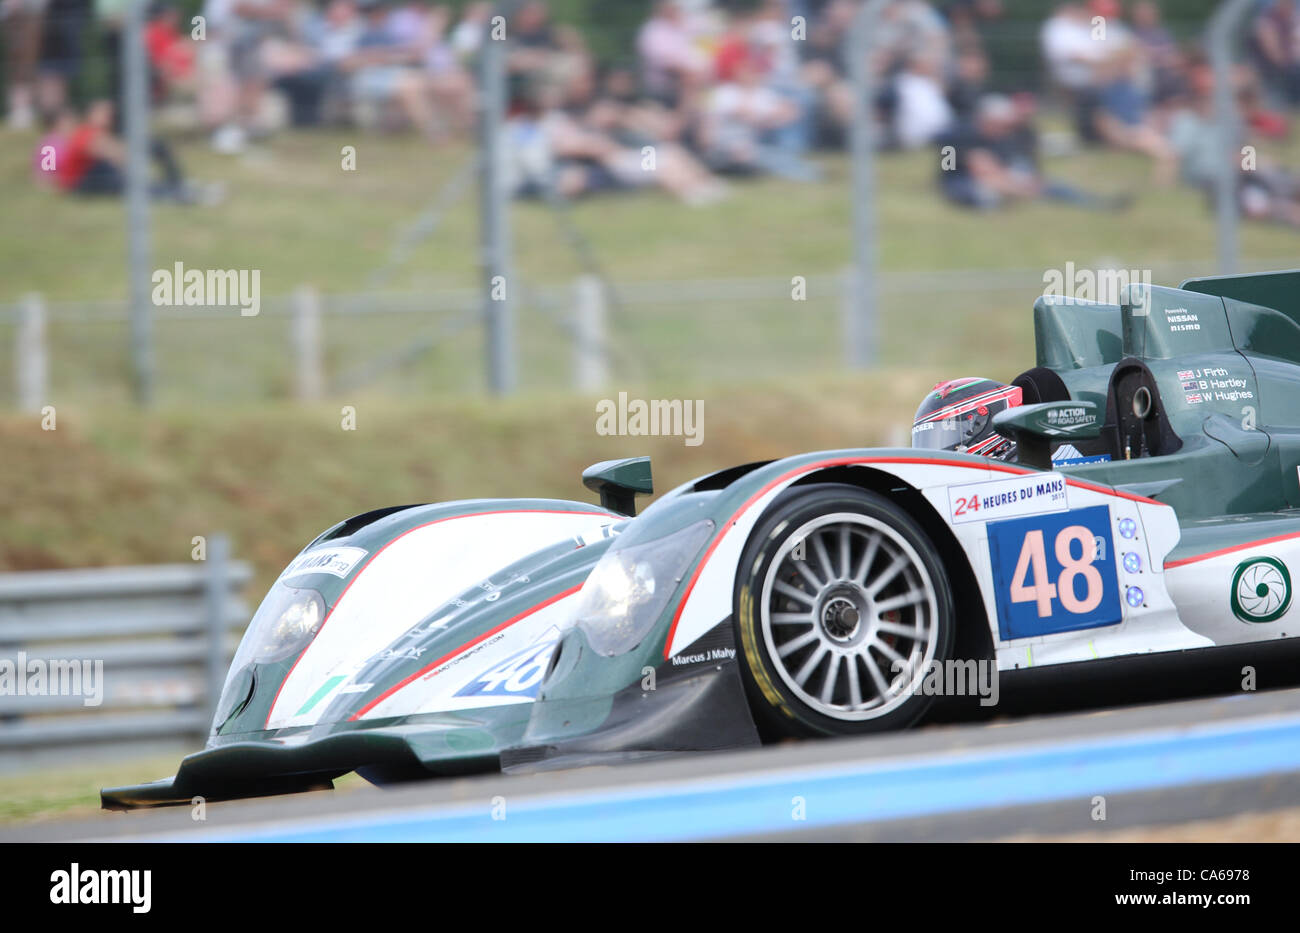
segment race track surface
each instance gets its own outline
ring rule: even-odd
[[[1300,800],[1300,688],[1021,719],[932,726],[906,733],[856,739],[793,742],[738,752],[673,756],[606,766],[431,781],[385,790],[368,787],[257,800],[207,804],[205,821],[193,820],[190,807],[108,814],[87,821],[37,824],[0,831],[0,841],[658,841],[738,839],[841,840],[972,840],[1024,835],[1096,833],[1201,820],[1295,806]],[[1098,820],[1099,798],[1104,798],[1105,820]]]

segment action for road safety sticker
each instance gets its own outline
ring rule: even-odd
[[[296,558],[282,574],[281,579],[315,573],[328,573],[342,578],[347,576],[356,565],[368,553],[364,548],[345,547],[319,548],[307,552]]]
[[[949,487],[950,513],[951,522],[955,524],[976,521],[985,521],[1036,514],[1064,511],[1067,507],[1066,480],[1061,476],[1049,473],[1036,473],[1012,478]]]

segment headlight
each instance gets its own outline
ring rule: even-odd
[[[313,589],[289,587],[277,582],[268,593],[250,622],[232,662],[218,702],[211,732],[216,735],[227,721],[241,713],[251,699],[257,685],[253,665],[271,663],[295,656],[314,638],[324,620],[325,608],[323,597]]]
[[[688,568],[714,530],[714,522],[704,519],[657,540],[621,547],[617,541],[592,570],[579,596],[575,617],[594,651],[610,658],[628,651],[643,640],[664,609]]]
[[[277,584],[270,591],[251,621],[238,651],[235,667],[242,663],[269,663],[283,659],[299,652],[315,635],[323,622],[325,606],[323,598],[313,589],[295,588]]]

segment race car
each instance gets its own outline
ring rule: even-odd
[[[539,499],[465,501],[381,509],[340,522],[310,543],[279,576],[248,626],[225,682],[207,744],[163,782],[103,790],[104,807],[124,808],[285,792],[320,786],[351,770],[380,785],[412,778],[736,747],[789,737],[855,734],[903,728],[922,718],[934,696],[917,686],[938,664],[972,658],[1002,671],[1059,666],[1073,670],[1110,659],[1277,642],[1299,635],[1290,569],[1300,563],[1300,271],[1190,280],[1178,288],[1130,285],[1117,305],[1041,297],[1033,306],[1037,365],[1011,381],[1021,403],[990,414],[995,432],[1015,444],[1015,461],[926,447],[823,451],[733,467],[686,482],[635,515],[635,496],[654,492],[645,458],[597,463],[583,474],[601,504]],[[1053,450],[1067,443],[1080,455],[1054,464]]]

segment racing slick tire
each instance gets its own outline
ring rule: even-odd
[[[781,494],[750,536],[738,568],[733,617],[743,679],[761,736],[768,740],[791,736],[850,735],[902,729],[916,722],[935,698],[920,688],[929,670],[951,657],[956,616],[948,577],[933,544],[915,520],[886,497],[850,485],[821,484],[793,488]]]

